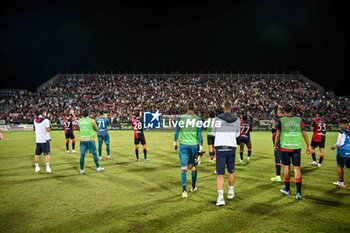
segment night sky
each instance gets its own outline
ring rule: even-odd
[[[140,3],[127,1],[104,4],[100,0],[90,4],[85,1],[29,1],[11,1],[1,6],[0,39],[1,87],[34,89],[39,85],[57,73],[68,73],[108,72],[167,72],[232,72],[286,72],[299,70],[303,74],[339,95],[350,95],[345,85],[347,64],[345,58],[348,47],[348,28],[345,22],[346,7],[337,1],[317,1],[249,0],[226,3],[200,1],[189,3]]]

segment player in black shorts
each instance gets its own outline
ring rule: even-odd
[[[248,117],[245,115],[244,115],[241,120],[240,125],[240,137],[238,138],[238,142],[240,146],[240,160],[239,158],[240,163],[243,163],[243,159],[244,147],[246,145],[248,149],[248,155],[247,160],[249,161],[251,157],[252,150],[252,146],[250,136],[250,132],[252,132],[252,126],[250,122],[248,121]]]
[[[134,131],[134,139],[135,151],[136,159],[137,161],[141,161],[139,157],[139,144],[141,143],[142,147],[143,145],[144,160],[147,161],[150,159],[147,156],[147,146],[146,141],[143,130],[144,126],[143,123],[143,119],[144,118],[140,117],[140,113],[135,113],[133,116],[132,120],[132,124]]]
[[[76,118],[74,112],[74,110],[70,110],[64,119],[64,130],[66,142],[66,146],[67,154],[69,154],[70,153],[69,148],[69,142],[71,139],[72,143],[72,153],[76,153],[75,148],[75,137],[73,129],[73,122],[74,122]]]

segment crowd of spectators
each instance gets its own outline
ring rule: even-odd
[[[322,112],[326,120],[333,123],[342,117],[349,117],[350,111],[350,99],[345,97],[339,97],[330,92],[323,93],[304,80],[292,79],[265,79],[252,77],[240,79],[234,79],[227,77],[205,77],[189,75],[185,76],[175,75],[170,77],[139,75],[88,75],[84,76],[63,75],[47,84],[35,93],[22,93],[15,96],[2,97],[0,105],[9,106],[8,111],[1,118],[8,123],[17,123],[32,122],[39,108],[47,108],[52,122],[60,123],[68,109],[74,109],[78,117],[82,109],[89,108],[93,113],[101,109],[110,115],[111,120],[121,122],[130,120],[132,114],[138,111],[153,111],[158,110],[164,115],[176,115],[186,112],[186,105],[189,100],[195,100],[198,115],[205,119],[210,107],[220,113],[220,105],[225,98],[233,101],[234,111],[241,115],[246,115],[255,120],[269,120],[273,117],[277,105],[282,105],[287,102],[295,105],[297,114],[301,116],[306,122],[310,122],[317,112]]]

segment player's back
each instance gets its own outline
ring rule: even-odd
[[[97,117],[96,119],[96,123],[98,127],[98,135],[100,136],[104,136],[108,135],[108,126],[110,125],[108,119],[105,117]]]
[[[327,125],[325,121],[321,118],[315,118],[312,125],[314,129],[313,130],[313,136],[312,140],[317,141],[319,141],[323,138],[321,137],[325,137],[326,133]]]
[[[50,139],[50,137],[48,132],[46,128],[48,128],[50,127],[50,123],[48,119],[44,117],[40,117],[40,116],[34,120],[34,124],[36,136],[36,142],[39,143],[46,143],[46,141]]]
[[[250,135],[251,130],[252,132],[252,127],[250,123],[249,122],[245,120],[241,120],[240,125],[241,125],[240,128],[240,136],[247,137],[251,136]]]
[[[65,117],[64,120],[64,131],[65,133],[69,132],[72,132],[73,130],[73,119],[70,117]]]
[[[183,114],[185,115],[181,115],[178,119],[176,132],[180,133],[179,134],[181,144],[190,145],[195,145],[202,142],[202,140],[201,127],[199,132],[197,127],[196,126],[198,121],[202,121],[201,120],[196,114]]]
[[[133,118],[132,120],[132,124],[134,131],[134,137],[137,138],[143,135],[143,128],[144,128],[143,124],[143,120],[140,116],[140,118]]]

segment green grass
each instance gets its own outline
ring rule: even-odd
[[[274,176],[274,160],[272,150],[271,134],[267,132],[253,132],[253,158],[247,166],[236,165],[236,182],[235,186],[236,196],[233,200],[226,200],[226,207],[216,207],[216,178],[213,172],[216,167],[208,162],[208,151],[199,167],[198,193],[189,193],[189,198],[185,200],[181,198],[180,172],[177,155],[172,146],[172,132],[146,132],[151,161],[135,163],[132,131],[111,131],[111,153],[114,160],[101,162],[106,172],[97,173],[91,156],[87,157],[85,164],[86,176],[79,175],[79,154],[65,154],[64,132],[52,132],[52,175],[44,174],[44,161],[41,157],[41,174],[34,173],[33,158],[35,140],[33,132],[5,132],[5,140],[0,142],[0,232],[260,232],[345,232],[349,230],[350,198],[350,186],[343,189],[336,188],[331,183],[337,179],[335,159],[335,152],[328,149],[324,163],[321,168],[310,167],[311,157],[304,152],[302,156],[303,190],[303,200],[299,201],[295,200],[295,187],[293,178],[291,186],[292,196],[283,196],[278,190],[284,185],[270,183],[270,177]],[[327,148],[335,142],[337,133],[327,133]],[[345,169],[345,180],[350,182],[350,171]],[[190,172],[188,172],[188,180],[190,185]]]

